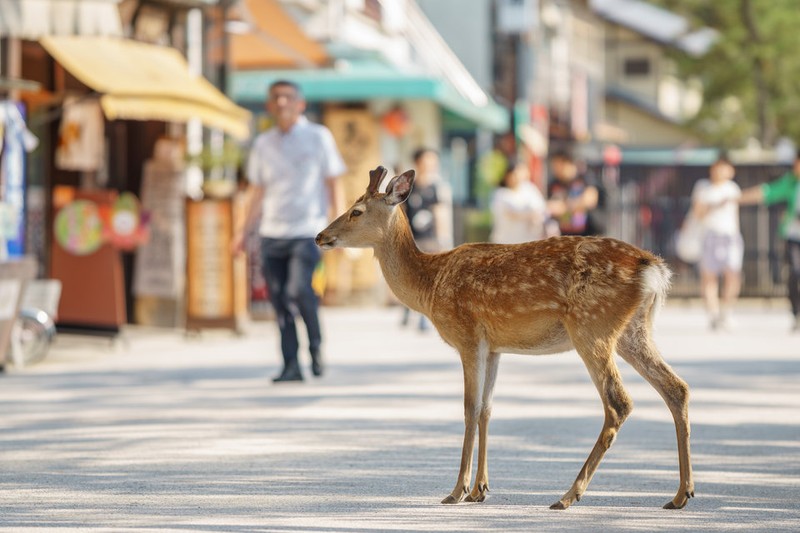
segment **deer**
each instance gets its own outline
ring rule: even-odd
[[[440,503],[483,502],[489,491],[487,440],[493,393],[501,353],[540,355],[577,351],[598,391],[604,411],[604,422],[598,438],[570,489],[549,508],[565,510],[581,499],[606,452],[634,406],[624,387],[614,353],[631,365],[661,396],[672,415],[676,431],[679,466],[679,485],[676,496],[663,506],[667,509],[682,509],[695,494],[690,457],[689,387],[663,359],[652,338],[654,315],[666,299],[672,273],[661,258],[628,243],[607,237],[559,236],[522,244],[467,243],[441,253],[424,253],[417,248],[405,213],[399,206],[409,197],[416,173],[412,169],[392,178],[382,193],[380,187],[388,172],[382,165],[371,171],[367,191],[315,238],[322,250],[347,247],[372,248],[388,285],[402,304],[427,316],[445,343],[458,350],[463,368],[465,429],[459,471],[454,489]],[[478,439],[478,462],[474,485],[470,489],[476,431]]]

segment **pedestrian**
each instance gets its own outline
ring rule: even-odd
[[[513,161],[517,160],[517,143],[515,134],[509,131],[495,138],[493,148],[480,156],[477,161],[475,169],[476,179],[473,192],[478,206],[482,209],[488,207],[491,200],[491,196]]]
[[[792,166],[792,170],[784,174],[772,182],[762,184],[744,190],[740,199],[741,204],[753,204],[762,203],[766,205],[786,203],[786,210],[779,228],[779,236],[785,240],[785,256],[788,269],[788,295],[793,315],[792,331],[800,333],[800,152],[798,152]]]
[[[701,283],[701,293],[708,316],[711,330],[731,329],[731,313],[739,295],[741,284],[741,275],[744,251],[743,240],[740,229],[738,202],[742,194],[741,190],[734,180],[735,168],[723,153],[710,167],[708,179],[701,179],[695,184],[692,194],[692,214],[702,227],[702,249],[699,264]],[[720,276],[723,280],[720,299]]]
[[[451,248],[453,244],[452,225],[452,201],[449,189],[440,173],[440,160],[437,151],[430,148],[418,148],[413,155],[413,162],[416,175],[414,186],[404,206],[414,238],[419,249],[427,253],[435,253]],[[419,331],[426,331],[430,327],[426,317],[420,314],[418,326]],[[410,309],[404,307],[402,325],[408,325],[410,318]]]
[[[252,146],[247,166],[247,178],[254,191],[247,209],[246,226],[255,222],[258,204],[262,205],[259,230],[263,270],[279,330],[284,365],[280,374],[272,380],[276,383],[304,380],[298,361],[299,342],[296,326],[296,315],[300,315],[307,331],[312,373],[319,377],[323,373],[321,328],[318,313],[319,299],[312,286],[312,276],[322,254],[313,239],[344,207],[342,186],[337,178],[345,172],[345,166],[331,133],[325,126],[312,123],[305,117],[306,102],[299,86],[292,81],[280,80],[270,84],[265,108],[274,121],[274,126],[256,137]],[[241,235],[236,235],[233,248],[241,249]]]
[[[558,223],[559,230],[561,235],[601,235],[605,232],[604,191],[589,172],[579,172],[579,167],[571,155],[565,151],[558,151],[551,156],[552,179],[548,185],[547,192],[548,201],[547,205],[549,213]]]
[[[542,239],[544,235],[544,225],[546,217],[546,203],[541,191],[531,182],[529,168],[521,162],[513,163],[507,170],[493,196],[491,206],[493,225],[489,240],[494,243],[514,244]]]

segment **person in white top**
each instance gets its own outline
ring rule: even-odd
[[[735,173],[734,167],[725,156],[721,156],[711,165],[709,178],[697,181],[692,194],[692,209],[696,218],[701,221],[705,233],[702,256],[699,264],[701,277],[701,291],[712,329],[725,329],[730,327],[730,313],[738,297],[741,286],[741,274],[744,251],[739,219],[739,199],[742,193],[740,188],[733,180]],[[719,276],[723,277],[722,295],[720,300]]]
[[[529,169],[523,163],[517,163],[509,166],[501,180],[500,185],[494,192],[490,206],[493,219],[493,226],[490,237],[492,243],[512,244],[538,240],[544,237],[544,224],[546,216],[546,202],[541,192],[530,180]]]
[[[284,368],[273,382],[302,381],[303,377],[298,364],[298,339],[295,321],[297,312],[303,318],[308,336],[312,373],[319,377],[323,371],[320,351],[322,339],[318,313],[318,298],[312,287],[312,276],[321,255],[313,239],[330,220],[344,209],[342,186],[336,178],[345,172],[345,166],[331,133],[325,126],[309,122],[303,115],[307,105],[299,86],[291,81],[279,80],[270,85],[266,109],[275,122],[275,127],[255,137],[247,165],[247,178],[251,186],[244,231],[234,238],[234,250],[241,250],[243,235],[261,212],[260,232],[263,269],[280,332]]]

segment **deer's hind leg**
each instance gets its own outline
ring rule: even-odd
[[[614,336],[592,339],[579,333],[573,334],[573,329],[568,328],[578,353],[584,362],[599,393],[604,409],[604,423],[598,439],[570,489],[563,496],[559,501],[551,505],[550,509],[566,509],[576,501],[580,500],[606,452],[614,441],[621,426],[632,410],[633,404],[623,385],[614,357]]]
[[[662,358],[652,339],[651,322],[652,305],[643,305],[626,328],[618,343],[617,349],[620,356],[627,362],[647,381],[651,384],[664,400],[674,419],[677,437],[680,477],[679,487],[676,496],[663,506],[667,509],[682,509],[687,503],[689,498],[694,496],[694,490],[690,454],[690,425],[688,414],[689,391],[688,386],[670,367]]]

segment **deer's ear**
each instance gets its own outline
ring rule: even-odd
[[[408,170],[402,174],[393,178],[389,183],[386,190],[385,202],[390,205],[397,205],[405,201],[408,197],[412,189],[415,176],[415,170]]]

